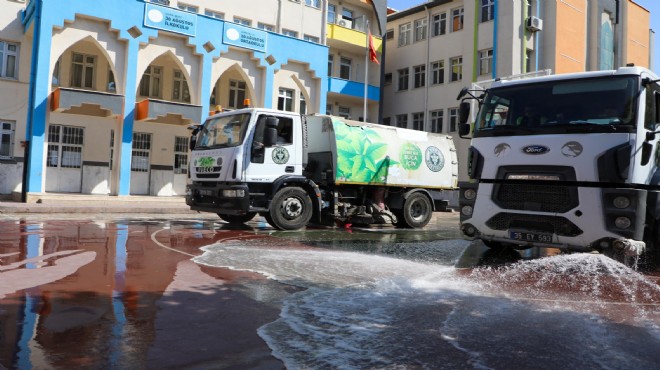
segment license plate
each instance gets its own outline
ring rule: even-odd
[[[213,190],[201,189],[200,188],[199,192],[201,195],[208,196],[212,196],[213,194]]]
[[[524,232],[510,231],[509,235],[510,239],[518,241],[529,242],[533,242],[552,243],[552,234],[538,233]]]

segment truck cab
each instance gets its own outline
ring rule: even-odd
[[[463,91],[472,97],[458,96],[463,99],[460,135],[471,140],[468,162],[469,181],[460,183],[461,230],[468,239],[481,239],[490,248],[512,247],[519,249],[545,247],[583,251],[598,250],[625,262],[643,254],[645,262],[655,260],[660,231],[658,193],[660,189],[659,153],[657,131],[660,127],[660,90],[657,76],[647,69],[636,67],[628,67],[615,70],[550,76],[511,81],[496,81],[487,91]],[[467,123],[470,98],[478,101],[479,109],[473,122]]]

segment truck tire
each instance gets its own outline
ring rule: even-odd
[[[397,222],[396,226],[406,228],[422,228],[428,224],[432,216],[432,204],[428,197],[422,193],[417,192],[410,195],[405,201],[402,210],[398,210],[395,214],[397,217]]]
[[[279,190],[273,197],[269,211],[269,217],[265,217],[268,223],[275,228],[282,230],[296,230],[305,226],[310,220],[312,216],[312,201],[308,194],[302,189],[298,187],[286,187]]]
[[[254,218],[256,214],[255,212],[250,212],[244,215],[236,215],[224,214],[218,213],[218,216],[223,220],[229,223],[234,224],[242,224],[248,222]]]

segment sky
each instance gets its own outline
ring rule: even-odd
[[[660,73],[660,1],[656,0],[634,0],[636,3],[650,11],[651,15],[651,28],[655,33],[655,41],[653,47],[654,53],[652,70],[657,73]],[[388,0],[388,7],[398,10],[404,10],[417,5],[428,2],[424,0]]]

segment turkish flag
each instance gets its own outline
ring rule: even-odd
[[[373,38],[371,33],[369,29],[368,33],[369,43],[369,57],[371,61],[377,63],[375,64],[380,64],[377,57],[377,53],[374,46],[373,42]]]

